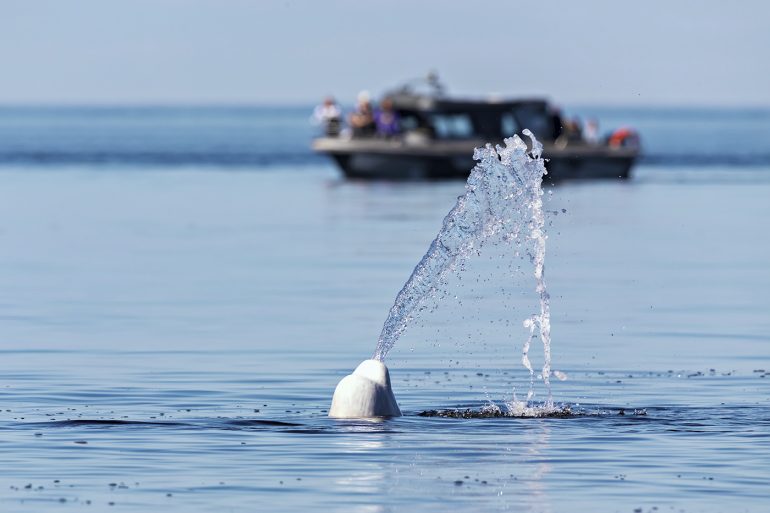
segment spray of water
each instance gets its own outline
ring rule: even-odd
[[[541,310],[527,319],[523,324],[531,331],[523,349],[522,362],[530,372],[531,380],[527,403],[533,396],[534,372],[528,357],[529,347],[536,330],[544,346],[544,363],[542,374],[548,393],[546,407],[552,407],[550,384],[550,321],[549,298],[544,277],[545,243],[542,179],[546,172],[542,158],[542,146],[528,129],[522,133],[531,139],[531,149],[516,135],[504,141],[506,146],[487,146],[475,150],[474,157],[478,162],[471,172],[464,193],[444,219],[441,229],[397,296],[385,322],[373,357],[382,361],[412,320],[425,306],[427,300],[436,297],[447,275],[458,268],[464,260],[483,246],[484,242],[495,236],[507,242],[525,247],[533,264]],[[522,408],[521,404],[514,401],[509,407]]]

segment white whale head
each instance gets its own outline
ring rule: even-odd
[[[353,373],[343,378],[336,387],[329,412],[329,417],[338,418],[365,418],[402,416],[396,401],[391,386],[389,371],[382,361],[370,359],[362,362]]]

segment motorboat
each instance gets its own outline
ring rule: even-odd
[[[420,91],[412,82],[384,95],[398,122],[397,129],[384,136],[375,130],[362,131],[335,129],[313,141],[312,146],[315,151],[330,156],[348,178],[370,180],[423,180],[466,179],[474,165],[473,149],[487,143],[500,144],[503,139],[528,128],[544,146],[548,181],[592,179],[627,179],[640,150],[639,137],[631,128],[621,128],[603,138],[584,136],[573,121],[563,119],[557,110],[545,98],[497,98],[467,99],[448,96],[434,75],[427,78],[428,91]]]

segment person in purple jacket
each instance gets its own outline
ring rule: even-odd
[[[398,114],[394,110],[392,100],[386,97],[380,102],[380,106],[375,113],[374,119],[375,121],[377,135],[387,137],[392,137],[398,135],[400,132],[400,122]]]

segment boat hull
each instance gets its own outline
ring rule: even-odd
[[[333,141],[317,142],[314,147],[316,151],[329,155],[336,163],[347,178],[362,180],[439,180],[466,179],[476,162],[472,159],[473,145],[461,148],[447,147],[418,148],[401,146],[385,142],[379,148],[372,143],[358,144],[353,141]],[[551,182],[569,180],[600,179],[627,179],[637,155],[635,150],[600,147],[587,147],[564,149],[546,147],[544,153],[548,175],[546,179]]]

